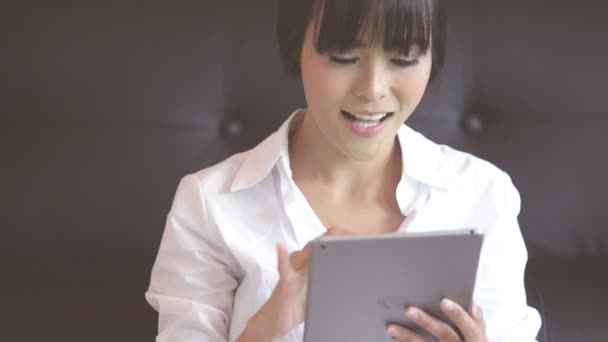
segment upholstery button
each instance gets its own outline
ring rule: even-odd
[[[461,124],[464,130],[469,133],[474,134],[480,133],[482,131],[483,127],[483,123],[481,119],[478,115],[471,114],[466,116],[462,119]]]
[[[241,123],[237,120],[233,118],[228,118],[230,119],[225,119],[221,124],[221,131],[222,135],[226,138],[235,138],[241,135],[242,131],[242,127]]]

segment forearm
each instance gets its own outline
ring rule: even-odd
[[[272,332],[274,330],[269,321],[263,317],[259,311],[258,313],[249,320],[245,329],[241,335],[235,342],[281,342],[281,337],[275,336]]]

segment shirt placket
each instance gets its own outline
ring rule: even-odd
[[[322,224],[318,217],[304,196],[288,173],[285,167],[278,164],[276,180],[280,185],[280,195],[283,206],[287,220],[287,226],[291,227],[294,239],[298,248],[301,249],[310,241],[326,232],[326,228]]]
[[[397,232],[401,233],[414,231],[418,215],[429,198],[429,191],[428,187],[410,178],[406,175],[404,175],[397,188],[396,194],[398,205],[402,214],[406,217],[398,229]]]

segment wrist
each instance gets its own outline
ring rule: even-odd
[[[264,316],[262,311],[258,311],[248,322],[243,333],[236,342],[247,342],[251,341],[260,342],[277,342],[281,341],[281,336],[276,333],[270,320],[269,320]]]

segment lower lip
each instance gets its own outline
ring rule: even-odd
[[[371,137],[381,132],[387,124],[394,114],[390,114],[382,121],[381,121],[376,125],[368,127],[364,127],[357,124],[352,120],[345,115],[343,113],[342,116],[346,123],[353,133],[359,136],[364,137]]]

